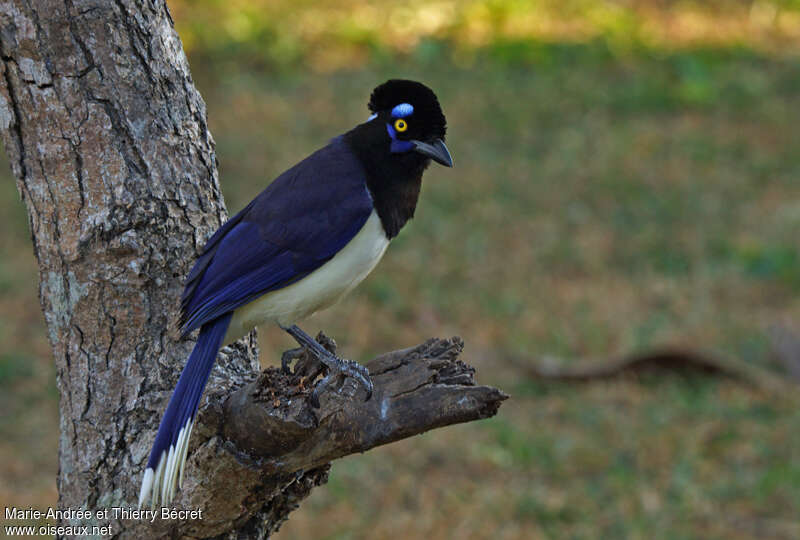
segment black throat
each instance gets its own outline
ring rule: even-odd
[[[422,175],[431,160],[412,150],[406,153],[392,154],[389,149],[390,140],[384,122],[378,119],[360,125],[344,135],[345,141],[363,165],[366,175],[366,182],[387,238],[392,239],[414,214],[421,186]]]

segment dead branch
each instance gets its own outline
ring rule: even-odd
[[[784,383],[778,375],[753,364],[749,364],[725,355],[718,353],[675,346],[664,346],[659,348],[600,359],[584,359],[570,366],[551,358],[533,364],[516,358],[508,361],[534,379],[569,382],[587,382],[649,372],[698,373],[725,377],[768,390],[783,389]]]
[[[313,407],[309,400],[312,383],[300,368],[290,375],[269,367],[255,379],[227,397],[213,398],[201,415],[198,441],[193,442],[184,490],[176,503],[176,507],[201,508],[210,516],[238,516],[232,521],[155,521],[147,534],[170,535],[182,533],[203,537],[222,533],[233,525],[241,532],[245,520],[274,531],[289,511],[276,514],[288,489],[294,505],[315,486],[326,481],[329,464],[332,460],[440,427],[493,416],[508,396],[495,388],[476,385],[473,368],[458,359],[464,347],[460,337],[448,339],[431,339],[415,347],[383,354],[367,364],[375,387],[372,399],[364,401],[363,389],[348,381],[342,389],[328,388],[321,393],[319,410]]]

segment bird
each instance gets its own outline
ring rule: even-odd
[[[408,79],[391,79],[376,87],[369,96],[369,118],[327,144],[278,176],[253,200],[212,234],[187,276],[180,304],[180,330],[182,339],[199,328],[198,339],[184,367],[159,426],[143,476],[139,497],[140,508],[150,496],[151,506],[170,503],[182,483],[188,445],[199,403],[220,347],[247,335],[254,327],[268,323],[278,324],[327,368],[327,375],[315,386],[312,403],[318,406],[318,391],[335,377],[351,377],[365,387],[368,400],[373,388],[366,366],[332,355],[295,323],[337,302],[360,283],[378,264],[390,242],[414,215],[424,172],[432,161],[451,168],[454,162],[445,143],[446,120],[436,94],[425,84]],[[284,369],[291,358],[282,357]]]

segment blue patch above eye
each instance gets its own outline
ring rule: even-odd
[[[393,108],[391,113],[392,117],[399,118],[403,118],[413,114],[414,108],[411,104],[407,103],[401,103]]]

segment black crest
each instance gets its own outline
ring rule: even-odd
[[[436,96],[432,90],[423,84],[412,80],[392,79],[373,89],[368,106],[371,113],[377,113],[391,109],[401,103],[410,103],[414,108],[414,117],[421,120],[426,127],[426,131],[439,138],[444,139],[446,131],[446,120]]]

